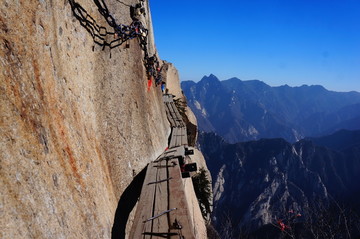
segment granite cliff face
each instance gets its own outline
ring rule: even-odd
[[[16,1],[4,0],[0,7],[0,65],[1,69],[0,100],[0,148],[1,152],[0,183],[2,190],[0,202],[0,214],[2,229],[0,234],[2,238],[110,238],[113,221],[119,197],[132,180],[149,162],[157,157],[165,149],[170,131],[162,101],[161,89],[153,87],[147,92],[147,76],[142,62],[143,53],[136,39],[131,40],[129,47],[121,46],[111,50],[94,45],[92,38],[74,17],[68,1],[43,0],[39,1]],[[110,11],[120,23],[131,24],[129,8],[116,1],[107,1]],[[106,25],[93,1],[78,1],[99,24]],[[150,54],[155,54],[150,12],[146,4],[145,26],[149,29],[148,48]],[[124,0],[124,4],[135,4],[136,1]]]

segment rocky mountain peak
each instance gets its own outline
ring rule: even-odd
[[[329,91],[321,86],[310,86],[292,87],[288,86],[272,87],[259,80],[243,81],[236,78],[220,81],[215,76],[203,78],[200,82],[191,84],[183,83],[183,90],[189,101],[189,105],[198,118],[200,130],[208,132],[213,131],[225,138],[229,142],[234,143],[239,141],[254,140],[262,138],[274,138],[281,137],[291,142],[295,142],[306,136],[316,136],[328,131],[338,129],[346,124],[349,129],[360,129],[360,125],[357,120],[360,114],[357,106],[360,102],[360,93],[350,92],[337,92]]]
[[[204,76],[199,82],[200,84],[205,85],[207,84],[216,85],[220,83],[220,81],[215,75],[211,74],[208,76]]]

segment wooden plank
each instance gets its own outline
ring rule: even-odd
[[[184,145],[188,144],[186,132],[186,127],[179,112],[174,104],[172,95],[163,95],[166,114],[172,128],[172,133],[170,137],[169,149],[162,154],[159,158],[149,165],[135,217],[136,224],[133,225],[129,238],[140,238],[147,239],[159,237],[150,233],[164,233],[168,232],[170,227],[176,222],[182,225],[182,229],[176,228],[172,228],[170,231],[174,233],[179,233],[186,238],[195,238],[190,214],[185,195],[185,192],[180,170],[179,163],[177,157],[180,156],[184,157],[185,153],[185,149]],[[142,233],[149,233],[145,235]],[[171,209],[176,208],[176,210]]]
[[[174,103],[170,103],[170,106],[168,107],[171,107],[170,111],[174,120],[178,122],[179,121],[181,120],[182,122],[182,118],[180,114],[177,109],[177,108]]]
[[[182,151],[181,147],[179,150],[179,147],[174,147],[170,149],[169,149],[163,153],[164,157],[174,157],[178,155],[182,152],[181,149]]]
[[[172,128],[172,132],[170,141],[169,148],[172,148],[178,146],[176,143],[177,137],[176,135],[179,133],[177,133],[179,129],[177,128]]]
[[[178,128],[177,133],[175,137],[176,137],[176,141],[174,142],[176,142],[176,146],[180,146],[181,144],[181,128]]]
[[[171,215],[179,209],[175,210],[160,216],[152,220],[148,220],[149,219],[175,207],[171,202],[173,200],[179,200],[176,198],[179,193],[175,194],[175,198],[171,193],[172,187],[177,187],[173,181],[178,180],[182,183],[181,175],[179,169],[179,163],[177,158],[171,159],[169,160],[170,157],[184,156],[185,152],[185,146],[181,146],[179,147],[175,147],[166,151],[153,163],[149,164],[138,207],[135,217],[136,224],[134,224],[130,234],[130,238],[158,238],[155,236],[151,237],[151,234],[143,235],[143,233],[150,233],[154,232],[157,233],[168,232],[170,226],[175,221],[171,221]],[[178,190],[183,190],[183,186],[178,188]],[[166,181],[170,176],[172,179]],[[175,177],[172,175],[175,171]],[[193,237],[185,237],[189,239]],[[180,230],[173,230],[176,232]]]
[[[181,128],[181,145],[187,145],[188,143],[187,137],[187,133],[186,128]]]
[[[186,128],[182,127],[183,128],[176,128],[176,130],[173,130],[172,137],[171,145],[174,147],[180,146],[183,145],[187,145],[188,143],[187,141]]]
[[[173,118],[169,118],[169,120],[171,127],[176,127],[176,120],[175,122]]]
[[[181,119],[181,116],[178,111],[176,106],[172,101],[169,106],[170,110],[171,113],[173,118],[176,119]]]
[[[178,109],[175,104],[176,103],[172,103],[172,108],[176,118],[182,119],[181,115],[178,110]]]
[[[173,101],[173,98],[169,95],[163,95],[163,99],[165,103]]]
[[[152,206],[154,202],[155,186],[156,185],[147,185],[147,182],[155,181],[156,180],[157,168],[153,167],[153,163],[149,163],[147,171],[145,178],[140,198],[136,212],[135,217],[135,222],[139,222],[135,224],[134,225],[130,233],[130,238],[141,238],[141,236],[144,231],[148,231],[151,230],[150,225],[142,222],[146,220],[152,216]]]
[[[188,205],[185,194],[185,190],[181,175],[180,169],[179,167],[175,167],[169,169],[171,177],[175,178],[170,183],[170,196],[171,194],[170,208],[177,208],[177,210],[169,214],[171,225],[176,221],[183,227],[180,229],[172,229],[171,232],[179,232],[184,238],[191,239],[195,239],[195,236],[192,225],[191,217]]]
[[[153,217],[159,215],[165,211],[169,209],[168,198],[168,190],[167,188],[169,181],[163,181],[155,184],[156,190],[156,196],[155,200],[154,207]],[[150,222],[146,222],[150,224],[152,223],[152,232],[158,233],[161,232],[167,232],[169,227],[167,216],[166,214],[163,215],[158,217]],[[163,160],[158,163],[158,172],[156,180],[159,181],[166,179],[168,179],[168,175],[167,173],[168,169],[166,168],[167,164],[167,160]]]
[[[177,128],[176,127],[177,131],[176,129],[176,134],[174,136],[174,146],[176,147],[180,146],[178,144],[178,131],[181,129]]]
[[[155,232],[156,233],[163,232],[167,232],[169,227],[168,219],[167,214],[158,217],[152,220],[148,220],[154,217],[169,209],[168,198],[168,187],[169,181],[163,179],[168,179],[167,166],[167,160],[161,160],[158,162],[149,164],[147,175],[146,175],[138,208],[136,212],[135,219],[138,223],[134,225],[130,234],[130,238],[146,238],[144,239],[152,238],[151,234],[147,235],[143,235],[144,232],[149,233]],[[176,149],[173,153],[178,151]]]
[[[179,128],[178,137],[178,144],[179,146],[182,145],[182,139],[183,133],[182,135],[183,129],[184,128]]]
[[[180,155],[184,155],[185,153],[185,147],[183,146],[177,146],[175,147],[174,147],[168,150],[163,153],[164,157],[178,157]]]
[[[175,105],[174,106],[176,110],[175,109],[175,114],[176,118],[177,118],[182,121],[182,117]]]
[[[176,115],[172,106],[174,104],[170,104],[169,107],[170,117],[172,122],[172,126],[174,127],[178,127],[179,126]]]
[[[182,138],[181,136],[182,140],[182,145],[187,145],[188,144],[187,139],[187,134],[185,126],[182,130]]]
[[[179,146],[182,145],[182,132],[183,128],[179,128],[178,135],[178,144]]]
[[[170,109],[168,105],[169,104],[165,104],[166,106],[165,108],[168,120],[169,120],[171,126],[174,127],[176,123],[175,122],[170,111]]]

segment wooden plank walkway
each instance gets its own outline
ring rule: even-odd
[[[171,136],[170,145],[169,143],[169,148],[171,148],[183,145],[188,145],[187,134],[186,126],[182,119],[182,118],[174,102],[173,101],[173,96],[171,95],[164,95],[163,98],[164,100],[167,117],[170,123],[172,131]]]
[[[195,238],[189,208],[185,197],[184,184],[182,180],[181,173],[179,166],[178,156],[185,153],[184,146],[166,150],[157,160],[149,164],[142,191],[135,217],[136,224],[134,224],[129,238],[141,238],[145,239],[152,238]]]
[[[187,238],[185,239],[195,238],[194,227],[192,224],[191,216],[185,194],[185,186],[182,178],[179,160],[184,161],[187,143],[186,127],[173,101],[173,95],[164,95],[163,97],[168,119],[171,125],[172,131],[170,137],[170,143],[168,149],[148,166],[146,175],[137,209],[135,216],[135,223],[131,230],[129,238],[140,238],[144,239],[157,238]]]

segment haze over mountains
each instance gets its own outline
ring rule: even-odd
[[[199,138],[199,142],[212,175],[214,184],[214,211],[213,215],[215,224],[219,231],[224,230],[224,221],[230,221],[233,227],[231,237],[236,238],[242,228],[254,233],[264,226],[275,224],[279,218],[283,218],[287,211],[291,210],[303,214],[298,222],[304,223],[308,220],[310,212],[315,210],[314,205],[320,202],[324,208],[336,202],[348,208],[360,209],[360,205],[358,201],[360,194],[360,143],[360,131],[348,131],[344,130],[325,137],[301,140],[294,144],[289,143],[282,139],[265,139],[233,144],[228,144],[220,137],[213,133],[202,133]],[[359,229],[353,226],[352,234],[359,236]],[[360,220],[357,216],[357,225]],[[311,237],[299,237],[303,238],[313,238]]]
[[[290,142],[294,142],[307,136],[318,136],[332,133],[340,129],[360,129],[360,92],[337,92],[329,91],[320,85],[310,86],[291,87],[287,86],[272,87],[258,80],[242,81],[236,78],[220,81],[216,76],[205,76],[197,83],[190,81],[183,81],[181,85],[190,107],[197,117],[199,124],[199,130],[207,132],[215,132],[231,143],[264,138],[283,138]]]
[[[273,225],[289,210],[303,214],[298,223],[304,228],[296,235],[303,233],[302,238],[314,238],[313,232],[319,233],[320,228],[307,230],[305,224],[309,221],[315,221],[317,226],[317,215],[327,211],[335,213],[329,209],[334,202],[359,210],[360,187],[356,182],[360,182],[360,92],[330,92],[320,85],[293,87],[286,86],[272,87],[258,80],[242,81],[236,78],[221,81],[213,75],[203,77],[198,83],[190,81],[182,82],[182,88],[187,98],[188,104],[196,115],[201,133],[198,142],[206,160],[213,179],[214,204],[213,221],[222,238],[246,238],[241,232],[245,229],[255,238],[261,238],[265,235],[270,238],[279,238],[280,229],[270,236],[271,230],[277,229]],[[347,232],[339,230],[330,235],[339,238]],[[318,201],[324,206],[323,210],[315,213]],[[359,236],[359,230],[353,225],[353,229],[348,232]],[[342,222],[337,225],[326,225],[336,229]],[[331,219],[333,215],[326,217]]]

